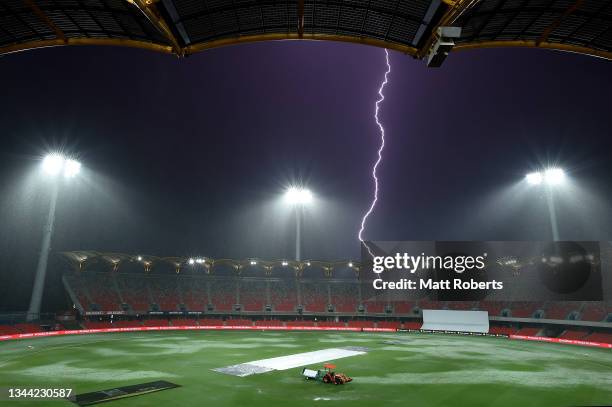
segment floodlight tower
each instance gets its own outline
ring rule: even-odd
[[[525,179],[529,185],[536,186],[544,186],[551,225],[552,236],[554,241],[558,241],[559,239],[558,224],[557,226],[556,212],[554,204],[553,189],[556,187],[561,185],[565,182],[566,178],[564,170],[559,168],[550,168],[540,171],[530,173],[526,175]]]
[[[301,222],[303,207],[311,203],[313,198],[311,191],[305,188],[295,187],[290,187],[285,194],[285,201],[295,208],[296,222],[296,261],[300,261],[301,257]]]
[[[43,235],[33,288],[27,318],[28,321],[37,320],[40,315],[40,311],[48,260],[53,232],[59,185],[58,178],[60,174],[69,179],[74,177],[80,172],[81,164],[77,161],[56,153],[46,155],[42,163],[42,170],[52,184],[50,203],[47,220],[43,229]]]

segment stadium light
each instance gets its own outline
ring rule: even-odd
[[[554,241],[558,241],[559,237],[553,193],[553,187],[563,184],[566,180],[566,175],[563,169],[555,167],[550,167],[540,171],[528,173],[524,178],[529,185],[536,186],[544,184],[548,209],[549,213],[552,235]]]
[[[544,174],[544,178],[547,184],[552,185],[557,185],[562,184],[565,180],[565,174],[563,170],[558,168],[550,168],[552,169],[547,169]]]
[[[54,153],[46,156],[43,161],[42,167],[45,172],[50,175],[56,175],[60,173],[63,166],[63,162],[64,160],[62,156],[58,154]]]
[[[531,185],[537,185],[541,184],[543,180],[543,175],[539,172],[534,172],[526,175],[526,181]]]
[[[564,183],[566,177],[563,169],[557,168],[549,168],[542,171],[535,172],[529,173],[525,176],[527,183],[531,185],[540,185],[544,182],[548,185],[552,186],[557,185]]]
[[[137,259],[138,261],[142,261],[143,260],[142,256],[138,256]]]
[[[194,265],[195,261],[193,258],[191,258],[188,260],[188,264],[190,265]]]
[[[292,186],[285,191],[284,198],[285,202],[294,207],[296,216],[296,253],[295,260],[300,262],[301,254],[301,220],[303,207],[309,204],[313,201],[313,194],[308,188]]]
[[[45,172],[49,175],[53,176],[57,175],[62,172],[66,178],[72,178],[76,176],[80,171],[81,167],[81,163],[73,159],[64,156],[58,153],[51,153],[46,156],[43,160],[42,167]]]
[[[46,223],[43,229],[43,235],[32,292],[29,308],[26,317],[27,321],[33,321],[39,319],[40,315],[40,310],[48,261],[53,233],[56,209],[59,190],[59,184],[53,181],[52,186],[49,210]],[[62,173],[67,178],[73,178],[81,171],[81,163],[73,159],[58,153],[51,153],[43,158],[41,165],[43,172],[48,175],[54,177]]]
[[[311,203],[313,198],[311,191],[309,189],[297,187],[290,187],[285,194],[285,198],[286,202],[292,205],[303,205]]]

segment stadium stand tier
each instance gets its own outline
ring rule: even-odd
[[[204,260],[197,266],[157,272],[148,267],[144,270],[141,262],[126,254],[116,258],[126,264],[122,268],[114,267],[110,270],[101,261],[83,262],[87,254],[98,260],[103,255],[96,252],[66,252],[69,257],[77,260],[73,269],[65,272],[61,279],[70,302],[66,312],[37,323],[23,322],[26,318],[6,318],[0,324],[0,336],[55,330],[102,329],[109,328],[188,327],[219,328],[248,327],[252,329],[276,327],[292,329],[301,327],[361,330],[378,329],[420,330],[423,323],[421,310],[483,310],[489,313],[489,333],[504,336],[552,337],[569,340],[612,343],[612,307],[610,303],[591,301],[496,301],[489,298],[481,301],[437,301],[427,297],[413,298],[374,290],[370,281],[360,281],[359,262],[302,262],[238,260],[221,260],[222,269],[207,267]],[[156,263],[163,263],[163,259],[157,257]],[[187,259],[182,259],[183,264],[191,264]]]
[[[612,307],[602,302],[562,302],[454,301],[434,301],[427,299],[404,301],[375,296],[369,288],[360,283],[357,277],[349,279],[323,278],[319,279],[303,278],[250,277],[199,275],[176,276],[172,275],[85,272],[81,273],[69,273],[64,279],[67,290],[73,294],[76,305],[85,313],[133,313],[164,312],[168,313],[185,312],[200,312],[224,314],[238,313],[257,314],[268,313],[316,315],[329,315],[333,314],[411,317],[419,317],[421,309],[478,310],[487,310],[490,316],[520,319],[541,319],[609,322],[612,315]]]

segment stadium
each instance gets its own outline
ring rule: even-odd
[[[354,262],[279,261],[172,258],[93,252],[71,252],[62,254],[69,268],[62,278],[65,292],[76,308],[52,320],[3,325],[1,339],[21,339],[4,342],[3,381],[18,384],[49,386],[70,383],[84,393],[137,381],[168,380],[181,388],[144,397],[114,401],[119,405],[158,405],[174,402],[189,404],[192,398],[202,399],[203,388],[215,393],[204,398],[226,406],[250,402],[259,405],[282,402],[289,387],[293,404],[310,405],[316,400],[368,405],[378,400],[393,404],[405,400],[406,394],[424,405],[447,405],[449,394],[439,395],[438,385],[448,386],[455,402],[469,404],[490,401],[503,406],[516,403],[601,404],[610,400],[609,363],[612,335],[609,328],[612,310],[605,302],[572,302],[432,301],[426,297],[418,300],[379,297],[359,281],[360,263]],[[261,375],[227,376],[213,370],[256,360],[272,360],[321,349],[333,351],[323,357],[332,359],[353,376],[358,385],[342,391],[304,386],[293,360]],[[489,332],[467,337],[423,329],[423,310],[484,310],[489,316]],[[354,347],[368,351],[351,357],[343,356],[342,351]]]
[[[597,406],[612,405],[612,163],[609,115],[612,4],[601,0],[234,1],[192,0],[0,0],[0,130],[0,405],[221,406],[329,405],[500,406]]]

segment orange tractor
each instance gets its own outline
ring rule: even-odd
[[[339,385],[347,383],[352,381],[353,379],[342,373],[336,373],[334,370],[337,366],[329,363],[324,365],[324,370],[319,370],[303,369],[302,375],[306,377],[307,380],[315,380],[323,382],[323,383]]]

